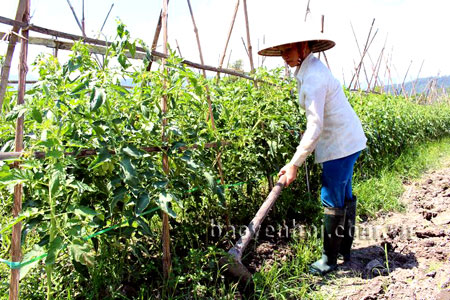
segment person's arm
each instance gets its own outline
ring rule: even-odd
[[[321,82],[321,80],[315,76],[310,78],[304,83],[302,96],[305,97],[305,106],[307,122],[307,127],[302,137],[296,152],[291,161],[292,164],[299,166],[303,163],[308,155],[313,152],[316,146],[323,128],[324,106],[325,106],[326,88],[323,84],[317,84]]]
[[[326,91],[326,87],[323,83],[323,80],[317,76],[311,76],[305,79],[302,86],[302,93],[298,96],[305,97],[305,106],[307,122],[307,126],[296,152],[290,162],[280,170],[278,176],[286,175],[286,187],[295,180],[298,168],[305,160],[309,154],[313,152],[316,146],[323,128],[323,121]]]

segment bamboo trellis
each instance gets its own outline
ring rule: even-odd
[[[27,32],[31,31],[51,36],[75,41],[82,40],[87,44],[90,52],[94,54],[105,54],[110,43],[97,39],[87,37],[85,33],[84,10],[84,4],[81,24],[69,1],[67,1],[82,32],[82,36],[67,33],[34,25],[29,23],[29,14],[30,0],[20,0],[16,20],[0,17],[0,23],[13,26],[13,35],[5,37],[6,33],[0,33],[0,38],[6,38],[10,41],[9,45],[13,48],[17,41],[21,42],[20,71],[18,97],[18,105],[23,104],[25,91],[27,66],[27,50],[29,44],[44,46],[55,49],[55,55],[57,50],[71,50],[74,43],[45,38],[29,37]],[[167,48],[167,20],[168,0],[163,0],[163,7],[155,34],[153,43],[150,51],[142,47],[136,47],[136,55],[126,54],[129,58],[144,59],[149,52],[153,57],[160,58],[162,67],[165,73],[165,61],[168,57]],[[170,237],[168,214],[162,212],[163,272],[166,279],[170,276],[171,268]],[[201,58],[200,64],[185,60],[181,61],[188,66],[203,70],[205,78],[206,70],[244,78],[258,82],[254,78],[243,73],[221,67],[217,68],[204,64],[199,41],[198,39],[199,50]],[[23,115],[17,120],[16,137],[16,144],[14,152],[0,153],[0,160],[19,158],[23,152]],[[12,261],[17,262],[21,260],[20,238],[21,230],[21,222],[13,226],[12,249]],[[19,270],[11,269],[10,299],[18,300],[19,288]],[[22,185],[16,185],[14,192],[14,203],[13,216],[17,216],[21,210],[22,194]],[[78,157],[97,155],[96,149],[85,149],[77,152],[67,152],[66,155],[74,155]],[[251,55],[251,48],[247,12],[246,6],[245,9],[247,34],[250,54],[251,70],[254,71],[253,61]],[[163,34],[163,54],[154,50],[162,28]],[[8,64],[4,65],[2,75],[2,89],[6,89],[7,84],[15,81],[8,82],[9,72],[4,72]],[[162,150],[163,171],[168,174],[169,170],[168,157],[166,152]],[[167,96],[162,96],[161,103],[163,114],[167,114]],[[163,118],[161,137],[166,142],[165,127],[168,119]],[[204,148],[209,148],[229,144],[228,142],[206,144]],[[143,150],[150,152],[162,151],[159,147],[144,147]],[[211,107],[210,99],[208,99],[210,115],[213,128],[215,128]],[[46,154],[42,152],[34,152],[34,158],[43,158]],[[16,38],[20,29],[22,40]],[[220,172],[221,174],[220,155],[218,159]],[[146,69],[150,70],[151,62]],[[189,148],[197,148],[197,144]],[[13,50],[12,48],[10,56],[12,58]],[[221,180],[224,184],[222,173]],[[15,163],[17,168],[19,163]]]

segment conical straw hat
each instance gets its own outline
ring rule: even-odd
[[[270,46],[259,51],[258,54],[264,56],[281,56],[281,50],[286,46],[290,44],[297,44],[305,42],[311,42],[311,52],[321,52],[329,49],[335,46],[335,42],[328,38],[322,33],[318,32],[306,32],[304,31],[297,35],[297,37],[291,38],[293,37],[285,38],[280,38],[275,42],[270,45]]]

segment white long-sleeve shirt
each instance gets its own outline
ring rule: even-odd
[[[307,156],[315,150],[315,162],[319,163],[344,157],[362,150],[366,147],[366,143],[367,139],[364,133],[360,120],[349,103],[338,80],[334,77],[326,66],[311,53],[303,62],[298,72],[295,76],[298,82],[299,102],[300,106],[306,110],[307,126],[296,152],[292,158],[291,163],[300,166],[305,160]]]

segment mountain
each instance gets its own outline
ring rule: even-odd
[[[430,88],[438,91],[439,93],[443,89],[448,90],[450,87],[450,75],[446,75],[448,76],[432,77],[420,78],[416,80],[404,83],[404,88],[407,93],[410,94],[415,91],[415,93],[422,93],[429,92]],[[396,84],[392,85],[386,86],[384,88],[386,92],[393,92],[394,88],[397,92],[397,94],[402,92],[401,84]]]

